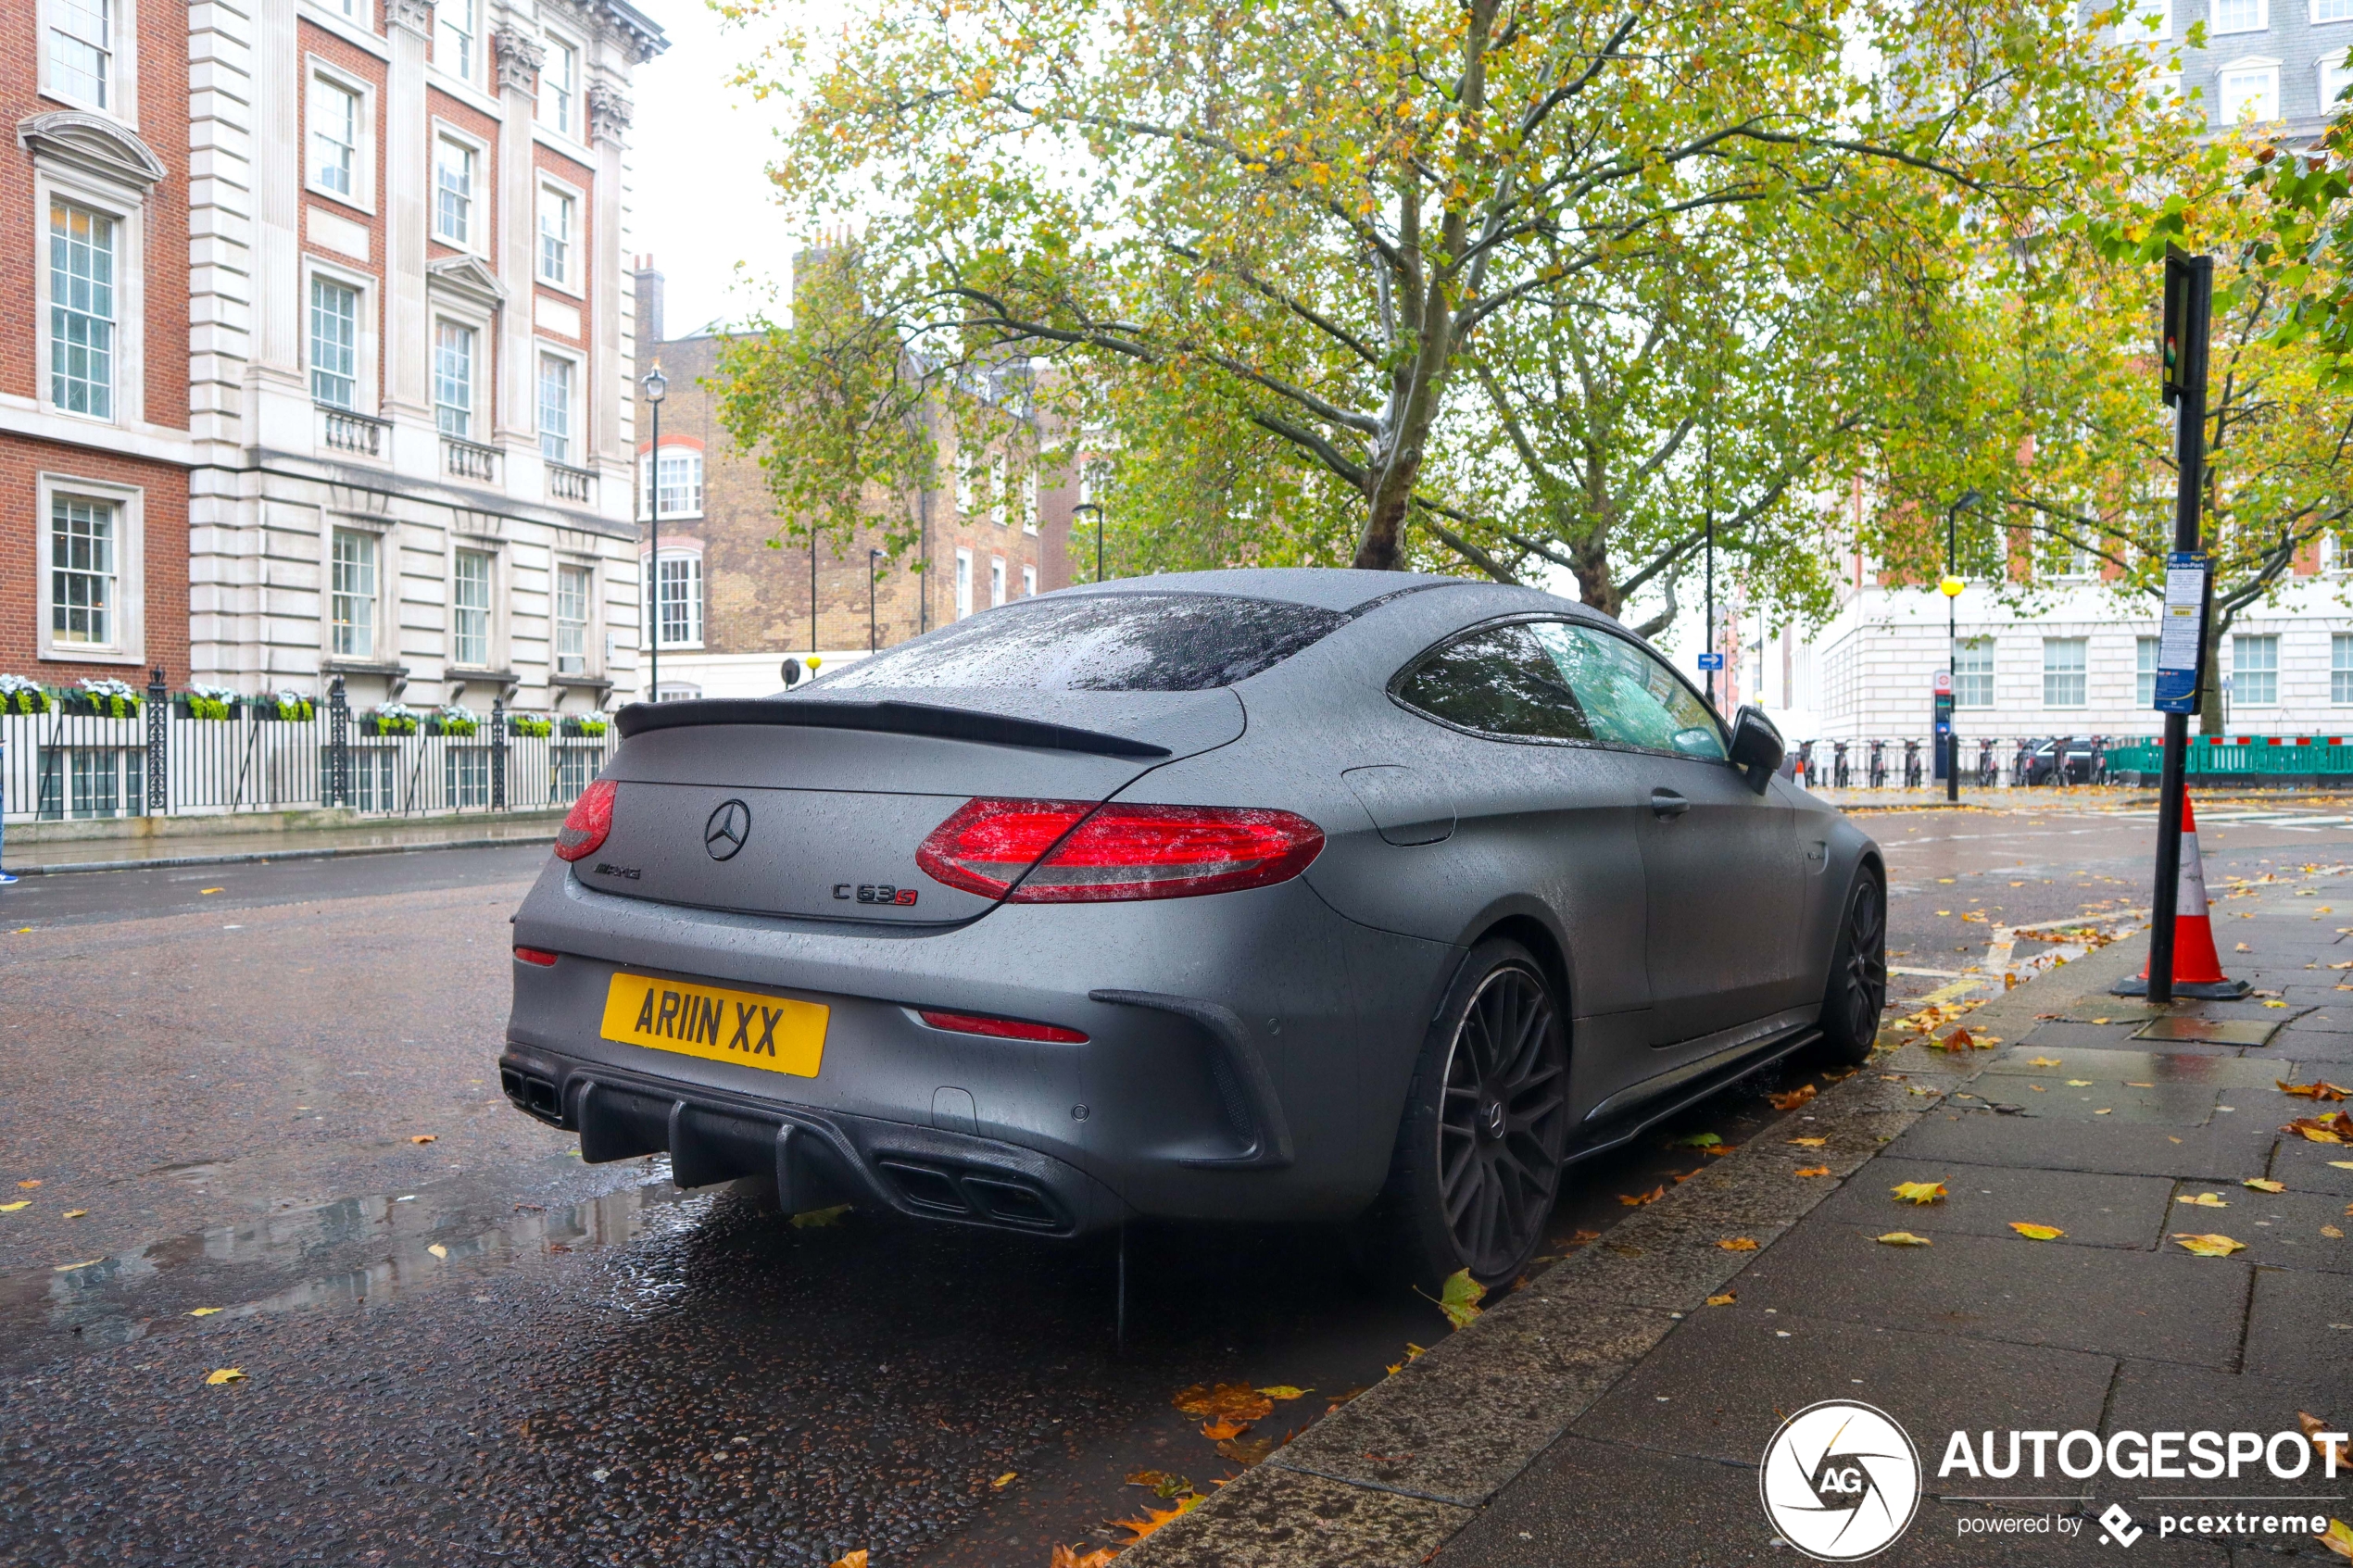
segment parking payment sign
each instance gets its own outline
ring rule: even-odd
[[[2204,650],[2208,557],[2199,552],[2171,552],[2168,558],[2165,595],[2160,618],[2153,709],[2159,712],[2187,714],[2196,710]]]
[[[1951,696],[1953,690],[1953,678],[1950,671],[1940,671],[1935,673],[1933,680],[1933,695],[1940,696]]]

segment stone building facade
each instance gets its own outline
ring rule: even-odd
[[[2353,47],[2353,0],[2131,0],[2114,33],[2120,38],[2147,44],[2154,58],[2158,85],[2174,94],[2196,95],[2210,123],[2221,126],[2249,119],[2258,123],[2282,126],[2293,139],[2315,138],[2332,115],[2347,110],[2336,97],[2353,80],[2345,59]],[[2084,19],[2112,6],[2113,0],[2085,0],[2079,12]],[[2190,30],[2203,25],[2203,48],[2189,45]]]
[[[1066,476],[1008,471],[1003,486],[957,484],[889,498],[918,529],[920,544],[895,561],[881,554],[878,530],[839,546],[790,541],[756,458],[734,447],[718,420],[717,395],[709,383],[726,339],[712,333],[662,336],[662,279],[648,257],[632,279],[642,372],[659,363],[667,385],[660,418],[660,480],[654,483],[652,415],[639,388],[637,507],[642,578],[649,586],[641,612],[641,656],[658,653],[660,697],[766,696],[779,689],[782,660],[817,655],[826,665],[849,661],[999,603],[1066,585],[1072,581],[1069,540],[1079,489]],[[951,473],[972,470],[950,439],[942,455]],[[652,561],[655,490],[659,489],[659,563]]]

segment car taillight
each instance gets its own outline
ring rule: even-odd
[[[1294,877],[1315,858],[1325,838],[1317,825],[1292,813],[1275,809],[1113,804],[1092,809],[1082,802],[983,798],[969,801],[932,833],[917,854],[918,867],[947,885],[1014,902],[1109,901],[1188,897],[1267,885]]]
[[[917,1010],[924,1022],[942,1030],[993,1037],[1056,1043],[1087,1043],[1088,1036],[1076,1030],[1047,1024],[934,1010]]]
[[[550,967],[557,963],[560,955],[551,951],[519,946],[513,948],[513,955],[518,960],[542,967]]]
[[[590,783],[569,810],[557,835],[553,852],[565,861],[576,861],[599,849],[610,831],[617,786],[612,781],[600,779]]]

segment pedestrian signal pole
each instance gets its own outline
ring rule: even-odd
[[[2165,715],[2146,996],[2153,1004],[2172,1001],[2189,713],[2196,709],[2203,684],[2210,575],[2201,546],[2207,378],[2212,287],[2212,259],[2169,247],[2165,267],[2160,365],[2162,396],[2175,412],[2177,483],[2173,550],[2168,558],[2154,706]]]

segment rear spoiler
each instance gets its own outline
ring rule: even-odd
[[[986,744],[1146,759],[1166,759],[1174,754],[1167,747],[1122,736],[1042,721],[969,709],[896,701],[858,702],[815,698],[752,699],[701,698],[658,703],[633,703],[621,708],[615,720],[622,737],[671,728],[734,724],[782,725],[922,735]]]

